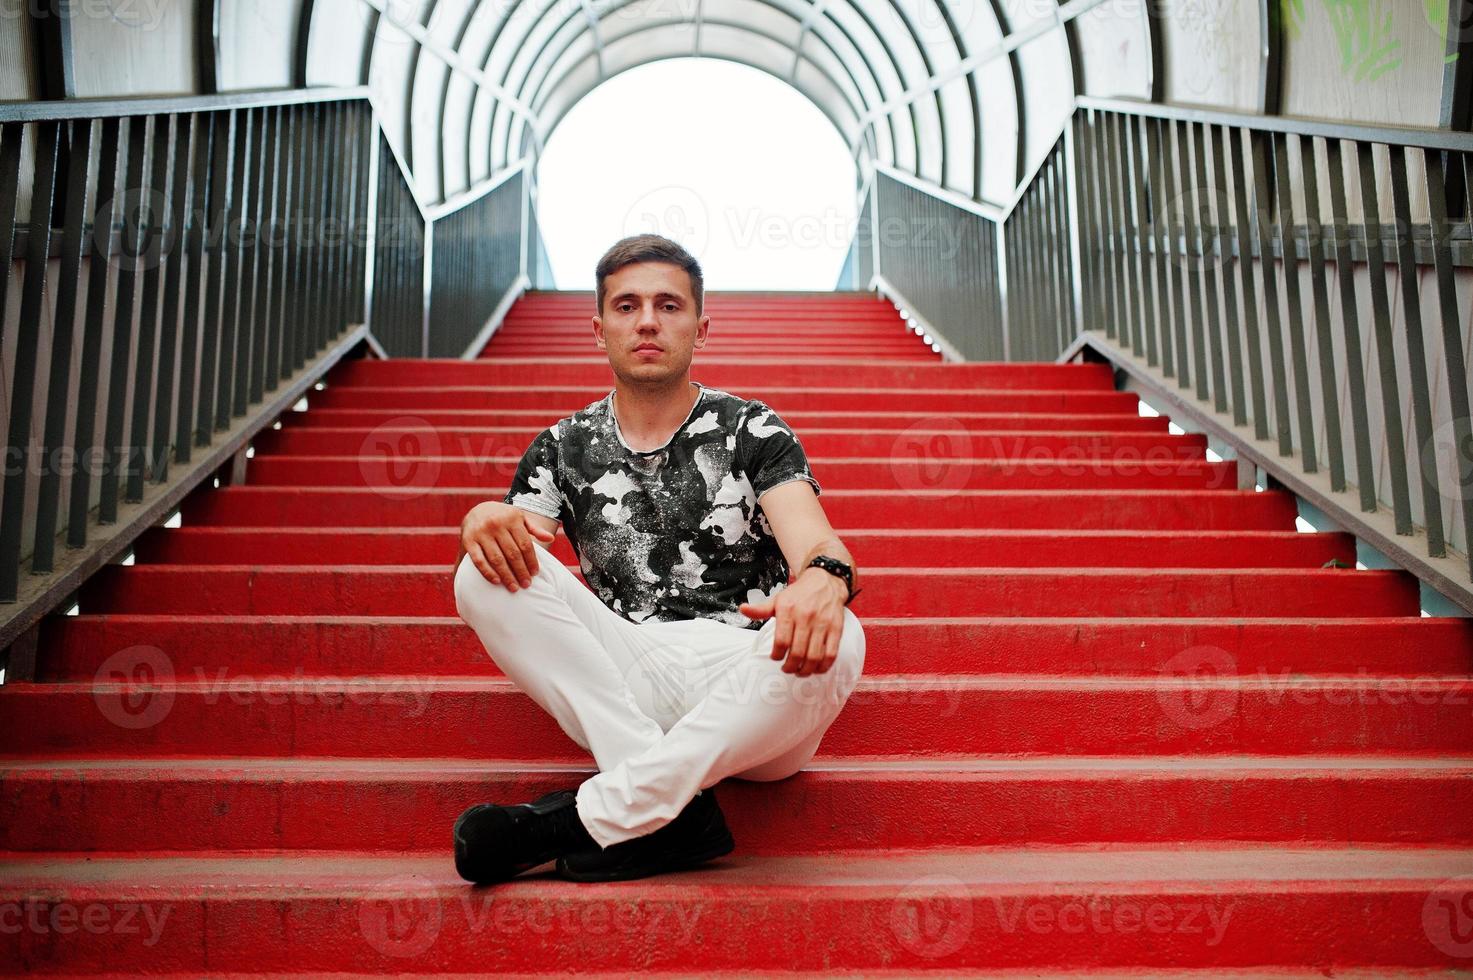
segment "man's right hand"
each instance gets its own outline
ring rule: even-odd
[[[496,501],[488,501],[477,505],[468,512],[462,522],[460,552],[455,565],[457,571],[461,561],[467,555],[486,580],[515,592],[519,586],[528,587],[539,568],[533,536],[549,546],[557,536],[533,522],[529,514],[516,506]]]

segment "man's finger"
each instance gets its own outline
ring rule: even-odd
[[[478,542],[473,541],[468,547],[467,553],[477,569],[485,579],[494,584],[500,584],[500,576],[490,564]]]
[[[536,575],[539,571],[538,559],[534,539],[528,532],[525,526],[515,526],[512,531],[513,538],[519,546],[523,556],[526,568],[531,575]]]
[[[825,635],[825,651],[822,665],[818,668],[819,673],[827,672],[836,660],[842,634],[842,620],[839,628],[830,628]]]
[[[776,618],[777,624],[775,628],[772,651],[772,659],[777,660],[783,659],[787,656],[792,634],[792,625],[788,614],[779,614]]]
[[[491,579],[514,592],[515,580],[506,561],[499,544],[493,537],[478,542],[487,563],[493,569]]]
[[[797,674],[802,677],[808,654],[807,649],[810,630],[806,618],[799,618],[794,626],[789,657],[784,666],[784,671]]]
[[[525,559],[521,548],[510,530],[503,528],[496,533],[496,539],[516,583],[524,587],[529,586],[531,576],[527,569]]]

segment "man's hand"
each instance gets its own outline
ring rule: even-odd
[[[777,623],[771,655],[774,660],[786,658],[782,671],[800,676],[826,672],[836,659],[844,625],[844,605],[849,592],[843,580],[820,568],[807,568],[791,583],[770,599],[761,603],[742,603],[739,610],[751,619],[765,619],[775,615]]]
[[[531,515],[516,506],[496,501],[487,501],[473,507],[464,518],[461,526],[460,549],[452,575],[467,554],[485,579],[495,584],[501,584],[514,593],[519,586],[528,587],[539,568],[533,536],[545,544],[551,544],[557,535],[536,523]]]

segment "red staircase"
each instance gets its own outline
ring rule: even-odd
[[[85,588],[78,615],[51,617],[42,630],[38,681],[0,686],[0,970],[40,973],[415,972],[844,971],[1031,976],[1041,969],[1173,976],[1186,969],[1436,970],[1473,964],[1473,634],[1469,621],[1420,617],[1416,582],[1402,572],[1355,570],[1350,537],[1296,532],[1294,500],[1280,492],[1237,491],[1229,465],[1206,461],[1201,437],[1171,434],[1097,365],[942,363],[887,304],[861,294],[711,294],[712,340],[692,368],[697,380],[770,403],[803,437],[831,519],[865,571],[866,676],[806,772],[778,783],[725,782],[719,792],[739,849],[703,870],[602,886],[563,882],[547,871],[486,889],[463,884],[450,861],[449,825],[473,801],[522,801],[584,779],[592,762],[502,676],[455,614],[450,582],[459,519],[473,502],[502,496],[522,450],[540,428],[604,395],[613,379],[591,338],[592,293],[532,294],[518,303],[479,361],[347,362],[295,413],[257,441],[246,485],[202,490],[184,506],[181,528],[150,531],[131,566],[110,566]],[[577,568],[563,535],[554,553]]]

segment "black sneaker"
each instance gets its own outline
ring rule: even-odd
[[[705,788],[694,797],[674,820],[653,832],[600,849],[596,843],[593,847],[570,852],[558,860],[557,870],[563,877],[577,881],[611,881],[638,878],[691,867],[729,853],[734,849],[734,842],[712,788]]]
[[[580,821],[576,807],[576,791],[560,789],[530,803],[514,805],[479,804],[469,807],[456,819],[453,829],[456,870],[464,880],[477,883],[502,881],[575,850],[599,846]]]

